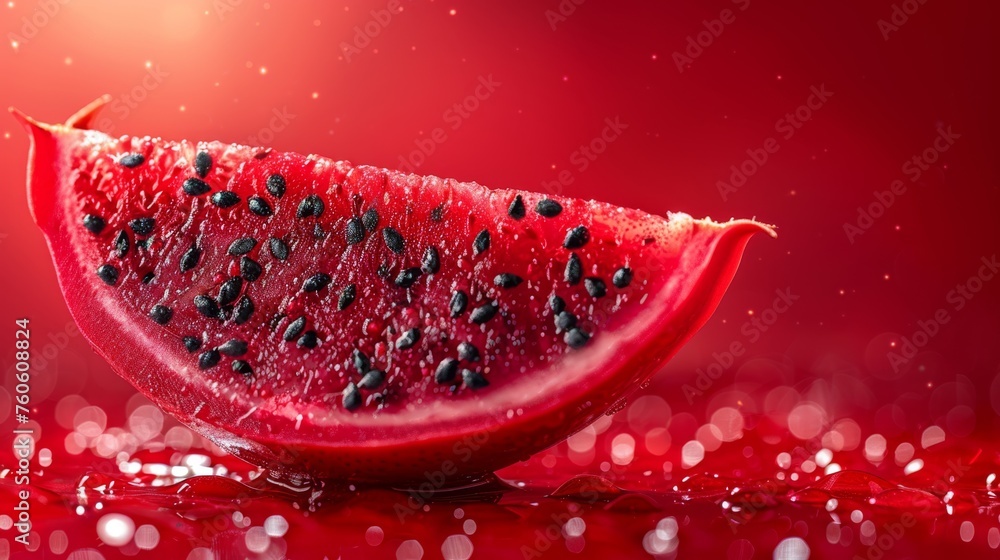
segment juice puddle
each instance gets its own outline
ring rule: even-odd
[[[852,420],[810,423],[809,410],[798,410],[799,423],[791,427],[729,407],[719,408],[703,426],[687,425],[683,414],[664,421],[651,397],[639,397],[625,412],[603,419],[564,443],[485,479],[462,484],[434,473],[411,491],[278,481],[225,453],[147,405],[134,407],[123,427],[109,427],[101,409],[77,401],[68,430],[53,422],[39,441],[64,443],[36,449],[32,461],[29,547],[16,542],[18,491],[14,469],[0,470],[0,558],[65,558],[87,560],[106,558],[251,559],[280,558],[685,558],[762,559],[939,557],[956,553],[972,559],[1000,555],[1000,504],[994,492],[1000,459],[987,433],[955,439],[936,426],[890,438],[864,431]]]

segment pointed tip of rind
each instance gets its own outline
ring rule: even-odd
[[[18,109],[12,106],[7,108],[11,114],[26,130],[31,131],[33,128],[40,127],[40,124],[30,117]]]
[[[106,94],[99,97],[69,117],[63,125],[53,125],[42,123],[32,118],[13,106],[8,107],[8,110],[17,121],[27,130],[32,133],[41,130],[51,131],[60,126],[64,126],[70,128],[85,129],[89,129],[92,121],[101,108],[110,103],[112,99],[111,95]]]
[[[749,234],[759,233],[762,232],[773,238],[777,238],[776,226],[749,219],[732,219],[727,222],[717,222],[708,217],[704,219],[695,221],[704,226]]]
[[[112,98],[109,94],[104,94],[93,101],[78,111],[65,122],[66,126],[71,128],[86,129],[90,128],[90,123],[99,111],[103,107],[111,102]]]

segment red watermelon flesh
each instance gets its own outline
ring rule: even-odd
[[[242,145],[127,136],[115,138],[87,127],[102,98],[61,125],[44,125],[15,112],[33,137],[28,173],[31,213],[47,239],[65,299],[82,332],[113,368],[161,407],[239,457],[283,474],[377,483],[418,480],[436,472],[462,478],[506,466],[567,437],[613,407],[653,374],[710,317],[732,278],[749,237],[770,228],[748,220],[717,223],[677,213],[662,217],[603,203],[508,190]]]

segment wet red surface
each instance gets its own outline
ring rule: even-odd
[[[749,415],[735,407],[720,407],[695,438],[687,440],[663,413],[670,408],[660,396],[645,394],[615,416],[604,419],[558,447],[480,481],[457,481],[429,472],[426,481],[409,489],[360,488],[336,483],[301,485],[275,479],[218,451],[135,396],[129,404],[128,427],[109,425],[102,411],[71,396],[56,409],[78,427],[71,432],[54,425],[45,430],[46,439],[66,440],[65,448],[36,453],[31,483],[29,550],[74,558],[124,557],[207,558],[421,558],[600,557],[839,558],[938,557],[956,549],[984,557],[1000,546],[995,474],[1000,468],[998,454],[972,444],[978,437],[953,438],[934,425],[919,434],[901,434],[889,439],[867,432],[851,419],[830,424],[825,412],[806,403]],[[803,440],[787,434],[786,417],[817,412],[817,435]],[[18,502],[10,475],[0,486],[5,504]],[[17,531],[15,510],[0,518],[0,528]],[[18,543],[7,541],[12,557],[28,557]],[[114,459],[94,459],[93,453],[109,455],[117,448]]]
[[[0,126],[0,176],[8,197],[0,209],[0,259],[7,264],[0,307],[9,334],[0,393],[0,448],[11,451],[15,438],[14,320],[28,316],[32,337],[30,485],[19,481],[13,453],[0,457],[0,558],[439,558],[632,557],[758,559],[993,557],[1000,546],[1000,521],[995,496],[1000,420],[1000,289],[996,283],[1000,200],[996,156],[996,8],[941,2],[856,2],[843,5],[748,2],[620,5],[592,1],[536,3],[404,2],[386,18],[387,2],[307,6],[303,3],[219,2],[107,4],[15,1],[1,6],[1,101],[45,120],[59,120],[104,92],[118,99],[97,127],[110,131],[257,143],[366,163],[601,200],[654,212],[677,210],[718,219],[753,216],[779,227],[779,240],[754,243],[722,306],[702,332],[621,410],[561,444],[465,489],[433,475],[412,493],[329,484],[319,488],[274,484],[255,469],[226,456],[151,406],[94,354],[69,321],[41,236],[30,220],[22,194],[27,140],[11,119]],[[29,547],[16,541],[21,490],[29,490]]]

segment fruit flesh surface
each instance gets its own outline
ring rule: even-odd
[[[28,124],[34,138],[30,190],[33,215],[47,237],[67,302],[82,331],[118,372],[170,412],[244,459],[281,471],[373,481],[413,479],[450,461],[459,473],[472,474],[510,464],[573,433],[635,389],[707,319],[731,279],[748,237],[767,228],[746,220],[720,224],[675,213],[666,218],[600,203],[505,190],[245,146],[129,137],[114,138],[86,129],[93,106],[61,126]],[[434,376],[444,360],[459,360],[453,377],[442,382]],[[366,367],[385,373],[378,381],[363,382]],[[105,224],[97,233],[84,225],[95,215]],[[94,271],[113,266],[114,281]],[[367,357],[368,366],[355,367],[357,352]]]

